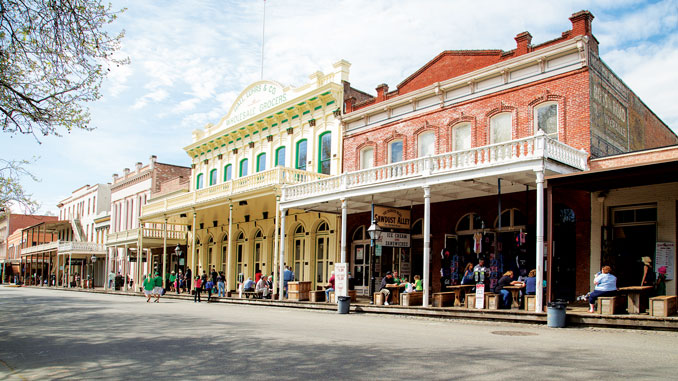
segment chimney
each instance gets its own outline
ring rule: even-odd
[[[377,93],[377,102],[380,102],[386,99],[386,93],[388,90],[388,85],[386,84],[381,84],[376,87]]]
[[[154,169],[156,161],[157,161],[157,156],[155,155],[151,155],[149,161],[149,167],[152,171]]]
[[[119,176],[117,173],[115,173],[111,176],[113,176],[113,181],[114,183],[118,180]]]
[[[521,33],[520,33],[514,38],[517,44],[517,47],[515,51],[516,56],[525,54],[529,52],[532,38],[531,34],[526,31]]]
[[[586,10],[583,10],[573,14],[569,19],[572,24],[572,34],[575,36],[580,35],[584,35],[588,36],[592,35],[591,23],[594,17],[593,14]]]
[[[355,105],[356,99],[355,97],[352,97],[345,99],[345,112],[348,113],[352,112],[353,110],[353,106]]]
[[[136,172],[138,173],[140,172],[142,168],[142,164],[141,162],[137,162],[135,165]]]
[[[123,173],[124,171],[124,176],[125,178],[129,175],[130,171],[130,169],[128,168],[124,168]]]

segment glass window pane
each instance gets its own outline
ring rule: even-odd
[[[277,150],[276,155],[276,166],[285,166],[285,147],[281,147]]]
[[[454,127],[453,132],[453,150],[455,151],[469,149],[471,148],[471,129],[470,123],[464,123]]]
[[[306,170],[307,156],[307,141],[305,140],[301,140],[297,145],[297,169]]]
[[[257,172],[260,172],[265,170],[266,168],[266,155],[264,152],[257,157]]]
[[[203,186],[203,174],[201,173],[202,174],[198,174],[196,180],[196,189],[201,189]]]
[[[231,180],[232,176],[232,164],[231,166],[230,164],[226,166],[224,170],[224,181],[228,181]]]
[[[331,133],[326,133],[321,137],[320,146],[320,173],[326,174],[330,174],[331,146]]]
[[[360,164],[361,169],[373,168],[374,164],[374,149],[370,147],[371,148],[366,148],[361,151]]]
[[[248,175],[248,159],[245,159],[241,161],[240,166],[240,177],[243,177]]]
[[[537,108],[537,117],[538,129],[542,130],[547,134],[556,134],[557,139],[557,104],[551,104]]]
[[[210,185],[215,185],[217,182],[217,171],[218,170],[214,169],[210,171]]]
[[[434,154],[434,139],[435,135],[434,132],[426,132],[419,135],[418,140],[418,157],[422,157]]]
[[[402,161],[403,155],[403,142],[401,141],[397,141],[390,144],[390,163],[394,163]]]
[[[657,212],[656,208],[651,208],[647,209],[640,209],[636,210],[636,217],[635,221],[638,222],[653,222],[657,221]]]
[[[490,131],[491,139],[490,144],[505,142],[511,140],[512,124],[512,118],[510,113],[503,113],[493,117],[490,121]]]

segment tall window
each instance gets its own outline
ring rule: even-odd
[[[285,166],[285,157],[286,151],[284,145],[283,147],[279,147],[276,151],[275,162],[275,166]]]
[[[512,118],[511,113],[500,113],[490,119],[490,144],[505,142],[511,140],[512,136]]]
[[[233,165],[229,164],[224,167],[224,181],[228,181],[232,179],[232,166]]]
[[[453,127],[452,132],[452,147],[453,151],[465,150],[471,148],[471,127],[470,123],[460,123]]]
[[[421,133],[418,137],[418,157],[423,157],[435,154],[435,149],[434,144],[435,134],[432,130],[427,132]]]
[[[403,141],[401,140],[396,140],[398,141],[394,141],[389,144],[389,163],[394,163],[399,162],[403,160]]]
[[[360,151],[360,167],[361,169],[365,169],[372,168],[374,165],[374,148],[372,147],[367,147]]]
[[[244,159],[240,162],[240,166],[239,177],[243,177],[248,175],[248,159]]]
[[[307,140],[305,139],[298,142],[296,146],[296,169],[306,170],[307,156]]]
[[[330,174],[331,166],[331,132],[328,131],[320,135],[319,142],[319,173]]]
[[[554,139],[558,139],[558,108],[556,103],[546,103],[536,107],[534,113],[535,127],[535,131],[542,130],[550,137]]]
[[[196,180],[196,189],[200,189],[203,188],[204,184],[204,175],[201,173],[197,175]]]
[[[257,156],[257,166],[256,171],[259,172],[266,170],[266,153],[262,153]]]
[[[316,246],[316,282],[320,285],[329,281],[330,274],[329,259],[329,228],[327,222],[322,222],[317,229]]]
[[[209,180],[209,185],[211,186],[216,184],[217,182],[217,169],[213,169],[210,171]]]

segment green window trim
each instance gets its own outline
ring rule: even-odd
[[[224,167],[224,182],[228,181],[232,179],[232,166],[233,165],[229,164]]]
[[[196,190],[198,190],[202,188],[203,184],[203,173],[199,173],[196,177]]]
[[[248,172],[248,160],[247,158],[240,160],[239,171],[239,177],[247,176]],[[244,163],[245,172],[244,176],[243,174],[243,165]]]
[[[286,154],[285,150],[285,146],[280,146],[282,147],[278,147],[275,152],[275,165],[276,167],[280,165],[285,166],[285,159],[284,155]],[[280,156],[280,151],[282,150],[283,152],[283,163],[281,164],[279,160]]]
[[[331,131],[328,131],[324,132],[319,135],[318,144],[318,173],[323,173],[322,170],[322,166],[324,161],[330,162],[331,160]],[[330,140],[328,144],[330,145],[330,153],[329,157],[324,160],[322,158],[323,138],[330,133]]]
[[[266,170],[266,162],[265,164],[266,157],[266,153],[259,153],[261,154],[257,155],[256,164],[256,172],[260,172]],[[263,161],[263,167],[265,168],[261,168],[261,160],[263,156],[264,163]]]
[[[295,162],[295,168],[297,169],[301,169],[306,170],[306,163],[308,156],[308,148],[307,139],[301,139],[296,143]],[[299,148],[302,143],[306,143],[305,148],[305,159],[303,163],[303,169],[299,164]]]
[[[209,186],[216,185],[217,181],[217,169],[213,169],[210,171],[209,178]]]

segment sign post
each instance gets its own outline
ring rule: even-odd
[[[335,263],[334,275],[335,277],[335,297],[342,296],[348,296],[348,273],[347,271],[348,267],[348,263]]]
[[[478,283],[477,285],[476,283],[475,302],[475,308],[478,309],[483,309],[484,307],[484,284],[482,283]]]

